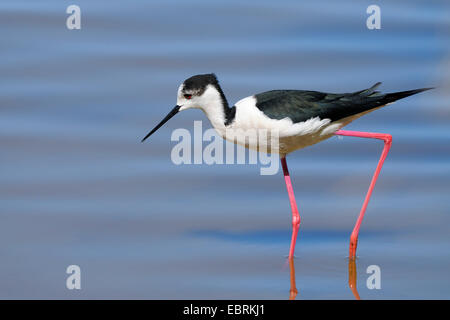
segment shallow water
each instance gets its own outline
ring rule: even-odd
[[[186,112],[176,117],[143,145],[139,140],[173,107],[179,82],[194,74],[215,71],[230,102],[266,89],[295,88],[336,92],[358,90],[383,80],[382,91],[393,91],[432,86],[438,89],[403,100],[355,121],[347,129],[392,133],[394,141],[362,224],[358,247],[357,286],[361,299],[450,298],[450,201],[449,67],[449,7],[446,1],[377,1],[382,11],[382,30],[369,31],[365,25],[367,1],[259,1],[256,8],[254,2],[231,1],[221,4],[205,1],[130,1],[120,4],[107,1],[76,1],[82,11],[82,30],[69,32],[65,26],[67,1],[14,1],[0,2],[0,75],[0,144],[2,148],[0,198],[0,298],[208,298],[289,299],[290,269],[286,261],[290,238],[290,207],[281,173],[273,176],[259,176],[259,165],[174,165],[170,159],[172,129],[181,128],[193,129],[193,120],[203,120],[204,127],[210,127],[201,111]],[[349,286],[348,239],[382,148],[381,142],[350,138],[333,138],[290,155],[288,161],[302,217],[295,262],[297,299],[354,299]],[[66,290],[66,268],[73,263],[82,269],[82,290]],[[377,264],[381,269],[381,290],[368,290],[366,267]]]

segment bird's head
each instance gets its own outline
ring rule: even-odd
[[[193,76],[187,79],[179,86],[177,94],[177,104],[161,122],[142,139],[142,143],[144,141],[176,114],[181,111],[194,108],[199,108],[206,112],[207,112],[208,106],[220,104],[228,106],[224,95],[214,74],[202,74]]]

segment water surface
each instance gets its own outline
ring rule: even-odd
[[[368,1],[262,1],[256,2],[230,1],[222,3],[207,1],[76,1],[82,11],[82,30],[68,31],[65,25],[67,1],[1,1],[0,5],[0,141],[1,151],[0,214],[0,298],[107,298],[208,299],[212,298],[289,299],[290,269],[286,261],[290,238],[290,208],[281,172],[274,176],[259,176],[259,165],[174,165],[170,159],[172,129],[181,128],[193,129],[193,120],[203,120],[204,129],[210,126],[200,110],[179,114],[144,145],[139,140],[173,107],[179,83],[193,74],[216,72],[230,103],[257,92],[273,89],[308,89],[335,92],[359,90],[383,80],[382,91],[394,91],[433,86],[437,89],[401,101],[353,122],[347,129],[392,133],[394,142],[368,208],[358,241],[357,286],[361,299],[450,298],[450,206],[449,53],[449,7],[447,1],[377,1],[382,11],[382,30],[368,31],[365,23]],[[302,218],[295,260],[297,299],[354,299],[348,284],[348,240],[382,147],[382,142],[348,138],[334,138],[290,155],[288,161]],[[78,264],[82,271],[82,289],[70,291],[65,287],[67,265]],[[382,273],[382,290],[367,290],[368,265],[379,265]]]

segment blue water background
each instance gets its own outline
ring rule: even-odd
[[[178,127],[193,131],[193,120],[202,120],[205,129],[211,126],[199,109],[179,114],[143,145],[139,141],[174,105],[178,86],[185,78],[198,73],[216,72],[231,104],[248,95],[272,89],[305,89],[335,92],[357,91],[382,80],[382,90],[387,92],[434,86],[435,90],[405,99],[353,122],[347,129],[391,133],[394,141],[362,224],[358,250],[358,289],[362,299],[450,298],[450,105],[450,14],[448,0],[423,1],[234,1],[109,1],[2,0],[0,6],[0,298],[126,298],[200,298],[288,299],[289,295],[289,267],[285,264],[290,240],[291,214],[282,174],[261,177],[258,165],[174,165],[171,161],[171,132]],[[291,154],[288,161],[302,218],[295,263],[298,299],[352,299],[347,272],[348,240],[382,148],[380,141],[337,137]],[[82,9],[82,30],[66,29],[66,6],[76,3]],[[74,263],[82,269],[82,290],[67,290],[65,268]],[[366,29],[366,8],[376,2],[381,8],[382,30]],[[382,290],[368,290],[366,284],[368,265],[380,265]]]

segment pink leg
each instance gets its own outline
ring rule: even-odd
[[[358,137],[379,139],[384,141],[384,147],[374,174],[372,179],[361,210],[355,226],[352,232],[350,239],[349,258],[354,260],[356,252],[358,236],[360,227],[369,201],[374,187],[386,157],[388,153],[392,143],[392,137],[390,134],[376,133],[362,132],[354,131],[340,130],[335,133],[337,135]]]
[[[281,160],[285,181],[290,201],[292,212],[292,221],[293,229],[291,242],[290,247],[289,255],[289,259],[292,259],[294,255],[295,246],[298,232],[300,224],[300,217],[295,199],[294,193],[287,166],[286,158],[282,156]]]

